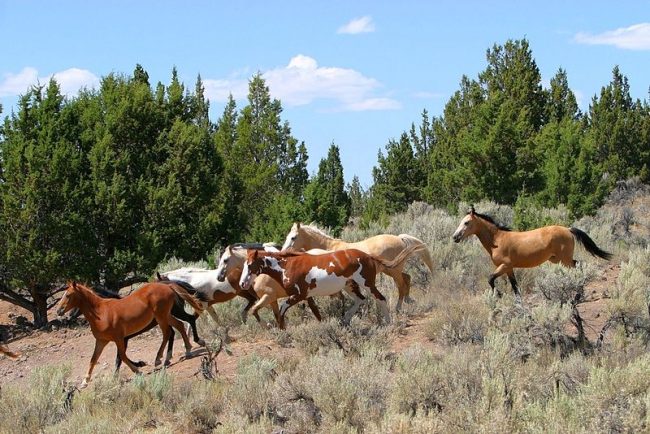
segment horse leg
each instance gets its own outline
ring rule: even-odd
[[[170,327],[166,320],[163,318],[157,318],[159,327],[161,328],[163,338],[155,359],[154,364],[155,367],[158,367],[161,363],[162,356],[165,346],[168,342],[170,334]],[[161,320],[162,319],[162,323]]]
[[[140,335],[150,330],[155,327],[157,323],[154,318],[150,324],[140,331],[127,336],[124,338],[125,350],[128,345],[128,341],[132,338]],[[117,372],[121,366],[122,361],[118,352],[116,352],[115,371]],[[138,361],[136,362],[130,359],[129,359],[133,365],[139,368],[146,366],[146,363],[143,361]]]
[[[247,322],[247,316],[249,311],[258,300],[256,296],[254,296],[247,290],[239,293],[239,295],[249,301],[242,311],[241,316],[243,324]],[[259,323],[261,320],[255,311],[254,316]]]
[[[283,318],[285,317],[286,313],[287,310],[292,306],[296,304],[303,299],[299,294],[294,294],[289,297],[285,300],[280,308],[280,313]]]
[[[508,277],[513,290],[515,296],[517,300],[521,300],[521,292],[514,274],[514,271],[510,271],[508,274]]]
[[[409,274],[402,272],[402,278],[403,278],[406,289],[405,293],[406,293],[404,301],[409,304],[413,303],[414,299],[410,297],[410,289],[411,277]]]
[[[175,304],[172,310],[172,315],[177,318],[188,323],[192,331],[193,339],[197,344],[201,346],[205,346],[205,341],[199,337],[197,329],[196,322],[198,315],[196,314],[191,314],[187,312],[181,307]]]
[[[365,298],[360,291],[357,283],[353,281],[349,281],[350,284],[345,287],[346,291],[353,297],[354,301],[353,305],[346,313],[343,320],[345,324],[349,324],[353,315],[356,313],[361,305],[365,300]]]
[[[171,360],[173,355],[173,349],[175,337],[175,333],[172,327],[168,325],[169,333],[169,337],[167,347],[167,352],[164,363],[164,366],[168,366],[171,364]]]
[[[86,387],[90,379],[95,366],[103,350],[108,343],[108,341],[96,340],[93,354],[91,357],[89,368],[85,377],[82,382],[81,387],[82,388]]]
[[[251,313],[257,318],[259,318],[259,315],[257,315],[258,310],[265,306],[270,302],[271,296],[268,294],[264,294],[256,302],[250,310]],[[262,324],[260,320],[257,321],[261,324]],[[276,315],[276,319],[277,321],[277,317]]]
[[[319,322],[323,320],[322,319],[319,309],[314,300],[312,296],[307,298],[307,303],[311,310],[314,315]]]
[[[208,305],[205,310],[210,316],[215,323],[215,324],[218,323],[218,318],[212,306],[213,305]]]
[[[506,264],[500,264],[496,269],[490,276],[488,280],[490,286],[494,294],[496,292],[497,296],[501,298],[501,293],[495,287],[495,280],[500,276],[507,272],[507,268],[508,268]]]
[[[371,294],[375,297],[376,301],[380,308],[382,312],[385,321],[388,325],[391,321],[390,315],[386,299],[378,290],[374,284],[370,284],[369,287]]]
[[[285,323],[284,318],[280,313],[280,311],[277,300],[278,299],[274,300],[269,303],[272,309],[277,323],[279,328],[282,330],[286,329],[285,328]]]
[[[192,348],[183,323],[176,318],[170,315],[168,319],[170,325],[174,327],[180,333],[186,348],[186,358],[191,357],[191,348]]]
[[[118,339],[114,342],[116,343],[118,353],[122,360],[135,374],[139,374],[140,373],[138,367],[137,367],[130,361],[126,355],[126,348],[124,344],[124,339]]]
[[[387,269],[383,271],[383,272],[391,277],[394,281],[398,289],[398,300],[396,306],[396,310],[398,313],[401,309],[402,304],[404,300],[408,295],[409,289],[407,284],[404,279],[403,274],[401,270],[393,269]]]

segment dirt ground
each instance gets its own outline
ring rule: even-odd
[[[21,356],[16,362],[0,355],[0,384],[20,384],[26,383],[33,368],[49,364],[71,364],[73,381],[81,381],[86,372],[94,346],[94,338],[89,328],[83,325],[70,328],[64,327],[51,330],[21,331],[15,324],[19,315],[31,319],[29,312],[0,300],[0,325],[11,328],[18,338],[9,340],[8,345],[11,350],[20,352]],[[611,289],[619,276],[620,264],[610,263],[603,270],[602,276],[588,284],[585,293],[587,300],[579,305],[579,311],[584,320],[587,337],[592,343],[596,340],[606,320],[606,307]],[[253,353],[265,357],[272,357],[281,362],[283,358],[295,355],[295,349],[283,347],[273,340],[260,340],[252,342],[244,339],[234,333],[228,346],[230,354],[223,352],[217,358],[219,375],[226,379],[234,379],[238,361],[243,357]],[[416,345],[437,351],[441,350],[438,344],[429,340],[424,333],[429,318],[428,314],[409,318],[401,335],[394,338],[390,349],[398,354]],[[168,370],[177,378],[190,380],[200,375],[201,360],[206,353],[205,349],[194,344],[191,358],[184,359],[183,343],[177,332],[172,363]],[[155,329],[129,341],[128,354],[132,360],[144,360],[148,365],[141,370],[145,373],[153,372],[153,360],[160,344],[161,334]],[[113,372],[116,350],[114,344],[110,344],[104,351],[92,376]],[[120,374],[123,378],[130,378],[134,375],[123,364]],[[567,323],[568,334],[578,335],[575,328]],[[50,317],[55,315],[51,310]]]

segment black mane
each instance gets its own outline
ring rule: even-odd
[[[502,224],[495,221],[493,217],[489,215],[476,212],[473,214],[493,224],[500,230],[507,231],[511,231],[512,229],[508,226]]]

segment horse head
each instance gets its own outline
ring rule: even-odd
[[[478,219],[473,205],[470,205],[470,209],[461,221],[458,227],[452,236],[453,240],[457,243],[473,234],[477,233],[478,229]]]
[[[290,231],[286,238],[285,242],[280,250],[285,250],[291,248],[300,248],[296,246],[296,241],[298,240],[301,233],[301,222],[295,222],[292,226]]]
[[[258,250],[249,250],[240,279],[239,284],[242,289],[246,290],[250,285],[255,278],[259,275],[263,262],[263,257],[260,256]]]
[[[220,282],[224,282],[226,276],[228,272],[232,267],[233,258],[235,258],[233,251],[232,245],[228,245],[221,256],[219,262],[217,269],[217,280]]]
[[[57,309],[56,311],[58,316],[62,316],[67,312],[75,308],[79,307],[81,300],[80,290],[79,289],[76,282],[73,281],[68,283],[68,284],[64,291],[64,294],[57,304]]]

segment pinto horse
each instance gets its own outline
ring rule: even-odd
[[[319,255],[288,253],[261,253],[256,250],[249,250],[240,281],[242,288],[248,287],[254,278],[261,274],[266,274],[282,285],[289,296],[283,303],[279,313],[284,317],[288,308],[309,297],[334,295],[344,289],[355,301],[354,305],[345,313],[344,322],[348,323],[365,299],[359,288],[365,288],[375,297],[382,311],[386,322],[390,322],[390,315],[385,297],[379,292],[375,283],[376,273],[399,267],[415,251],[424,247],[420,245],[411,245],[398,254],[391,262],[374,257],[356,249],[347,249]]]
[[[513,231],[509,228],[495,222],[492,217],[476,212],[473,205],[467,214],[461,221],[453,236],[453,240],[457,243],[474,234],[478,237],[481,243],[490,256],[496,268],[489,278],[490,287],[495,291],[495,279],[504,274],[507,275],[515,295],[520,298],[520,290],[514,274],[514,268],[530,268],[538,266],[547,261],[554,263],[561,263],[565,266],[571,268],[575,267],[576,262],[573,258],[576,239],[591,254],[606,260],[611,259],[612,255],[598,247],[595,243],[586,233],[579,229],[560,226],[548,226],[524,232]]]
[[[182,335],[188,353],[191,347],[182,322],[172,316],[171,311],[177,295],[190,304],[198,313],[202,312],[202,307],[197,300],[180,286],[175,284],[166,284],[158,282],[148,283],[137,289],[129,295],[120,299],[103,299],[90,289],[73,281],[66,288],[63,296],[57,306],[57,314],[60,316],[71,309],[78,308],[86,319],[96,340],[88,371],[82,383],[82,388],[87,385],[97,361],[106,345],[110,342],[115,342],[120,358],[135,374],[139,373],[138,367],[129,360],[126,355],[124,339],[148,326],[155,319],[161,329],[163,337],[155,362],[156,367],[160,364],[164,348],[168,341],[170,334],[170,325],[177,329]]]
[[[252,306],[251,312],[255,317],[259,319],[258,310],[266,305],[270,305],[272,309],[279,328],[284,330],[285,326],[284,318],[280,313],[277,298],[289,297],[282,285],[266,274],[261,274],[253,282],[252,288],[259,300]],[[247,247],[251,245],[230,245],[225,250],[221,257],[219,262],[217,278],[221,281],[225,280],[227,275],[229,281],[236,278],[237,280],[237,287],[241,288],[239,282],[247,257]],[[312,312],[319,322],[322,318],[319,309],[311,297],[306,300]],[[265,252],[280,252],[274,247],[263,245]],[[252,245],[258,250],[256,245]]]
[[[400,252],[412,245],[420,246],[422,248],[410,250],[412,253],[416,253],[433,273],[433,262],[430,253],[423,242],[415,237],[407,234],[394,235],[388,234],[377,235],[358,242],[352,243],[333,238],[328,235],[314,225],[302,225],[298,221],[292,227],[283,246],[283,251],[290,248],[298,250],[323,249],[329,251],[348,249],[357,249],[371,256],[385,260],[394,260]],[[381,270],[395,281],[399,295],[396,310],[399,311],[404,300],[411,301],[409,295],[411,278],[408,274],[403,272],[404,263],[402,261],[398,266]]]

